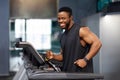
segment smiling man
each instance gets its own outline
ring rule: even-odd
[[[72,10],[71,8],[67,7],[63,7],[59,9],[58,14],[58,21],[60,28],[65,29],[65,31],[62,35],[60,39],[61,46],[61,50],[60,54],[55,54],[51,51],[47,51],[46,56],[49,59],[53,59],[61,61],[63,61],[63,64],[62,71],[67,72],[83,72],[92,73],[93,71],[93,63],[92,59],[98,52],[101,47],[101,42],[97,36],[86,26],[82,26],[78,24],[73,21]]]

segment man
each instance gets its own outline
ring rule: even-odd
[[[51,51],[47,51],[46,56],[49,59],[53,59],[61,61],[63,61],[63,64],[62,71],[67,72],[91,72],[89,73],[93,72],[93,64],[92,59],[97,53],[101,47],[101,42],[96,35],[92,32],[91,32],[89,28],[85,26],[80,26],[80,25],[75,23],[73,20],[72,12],[71,8],[67,7],[63,7],[59,9],[58,14],[58,20],[59,26],[63,29],[65,29],[65,31],[62,35],[60,41],[61,45],[61,49],[60,54],[57,55],[55,54]]]

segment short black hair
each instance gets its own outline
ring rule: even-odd
[[[64,11],[70,14],[69,15],[70,17],[72,14],[72,9],[69,7],[61,7],[58,12],[60,12]]]

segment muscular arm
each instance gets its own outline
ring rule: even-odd
[[[55,54],[51,51],[47,51],[46,55],[47,59],[54,59],[60,61],[64,60],[63,59],[62,53],[62,49],[59,54]]]
[[[90,46],[91,44],[90,49],[88,53],[85,57],[88,61],[89,60],[96,55],[99,50],[100,49],[102,44],[101,43],[101,42],[98,38],[94,33],[90,31],[88,27],[83,27],[81,28],[80,28],[79,32],[80,38],[83,40],[80,41],[83,46],[87,45],[85,44],[90,44]],[[84,68],[87,64],[87,62],[83,59],[79,59],[77,60],[73,63],[79,66],[79,67]]]
[[[102,45],[101,42],[95,34],[91,31],[90,30],[88,27],[82,27],[79,32],[80,37],[84,40],[82,41],[86,41],[84,42],[87,43],[91,45],[90,50],[86,56],[85,57],[89,60],[96,55],[99,50],[100,49]]]
[[[62,49],[59,54],[53,55],[53,59],[60,61],[64,60],[63,59],[62,53]]]

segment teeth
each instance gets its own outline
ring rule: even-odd
[[[61,24],[59,25],[64,26],[66,24]]]

